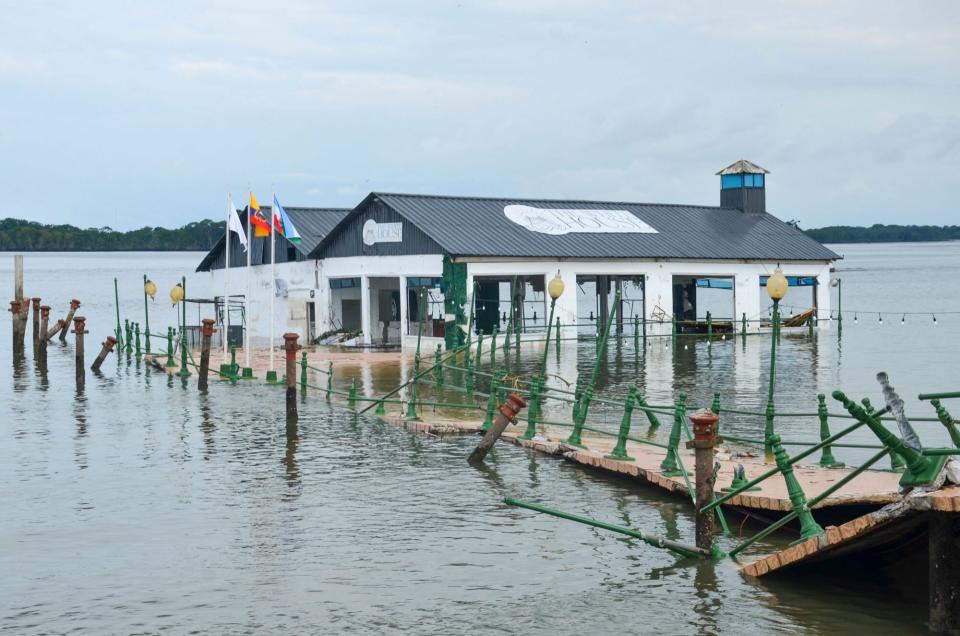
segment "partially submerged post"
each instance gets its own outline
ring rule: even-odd
[[[74,323],[75,345],[76,379],[77,390],[83,390],[85,381],[84,346],[85,324],[85,317],[81,316],[77,316],[73,319]]]
[[[61,342],[65,342],[69,327],[74,318],[76,311],[80,305],[80,301],[76,299],[72,299],[70,302],[70,307],[64,323],[60,332],[59,338]]]
[[[286,354],[286,414],[288,419],[296,419],[298,415],[296,398],[297,394],[296,382],[297,374],[297,368],[298,334],[289,332],[283,334],[284,342],[284,347]]]
[[[50,307],[46,305],[41,305],[40,310],[40,339],[38,351],[38,357],[40,362],[45,366],[46,362],[47,346],[47,341],[46,334],[48,326]]]
[[[720,417],[711,410],[701,409],[688,416],[693,424],[694,439],[687,443],[687,447],[694,449],[695,463],[696,544],[698,548],[710,550],[715,532],[714,523],[714,514],[712,510],[705,512],[702,509],[713,501],[715,488],[714,457],[717,440],[717,424]]]
[[[492,426],[484,435],[480,442],[468,458],[468,463],[475,464],[483,461],[490,450],[511,422],[516,422],[516,416],[527,404],[521,397],[514,393],[510,395],[505,403],[501,406]]]
[[[117,342],[116,338],[113,336],[108,336],[102,344],[102,347],[100,352],[91,366],[91,370],[96,373],[100,371],[100,368],[107,355],[112,351]]]
[[[213,327],[215,320],[208,318],[202,319],[202,328],[201,357],[199,369],[198,389],[205,392],[208,388],[208,377],[211,341],[212,336],[214,331]]]
[[[40,307],[41,297],[34,297],[31,299],[33,308],[32,317],[33,326],[32,327],[33,345],[34,355],[37,355],[39,350],[40,332]]]
[[[10,303],[10,311],[12,319],[13,353],[14,360],[17,360],[23,356],[23,335],[21,331],[21,326],[23,322],[21,318],[21,302],[13,299]]]

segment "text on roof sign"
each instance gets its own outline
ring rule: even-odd
[[[537,208],[525,205],[509,205],[504,207],[504,214],[509,220],[531,231],[553,235],[562,235],[572,233],[659,233],[655,229],[626,210],[578,209],[563,209]]]
[[[368,219],[364,224],[362,228],[362,240],[365,245],[371,246],[377,243],[394,242],[402,242],[402,223],[378,223],[372,219]]]

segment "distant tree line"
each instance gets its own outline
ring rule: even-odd
[[[849,226],[830,226],[821,228],[804,230],[807,235],[822,243],[864,243],[897,242],[942,241],[960,240],[960,226],[902,225],[891,225],[875,224],[869,227]]]
[[[0,220],[0,251],[208,251],[224,233],[224,222],[209,220],[189,223],[179,228],[146,227],[126,232],[116,231],[109,227],[83,229],[70,225],[51,225],[11,218]]]

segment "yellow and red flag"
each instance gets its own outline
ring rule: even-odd
[[[266,218],[263,216],[256,198],[251,190],[249,194],[250,203],[248,208],[249,218],[255,229],[254,235],[257,237],[267,237],[270,233],[270,225]]]

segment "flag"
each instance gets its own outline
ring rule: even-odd
[[[301,241],[301,237],[292,222],[290,218],[278,201],[276,195],[274,195],[273,203],[274,217],[274,223],[278,224],[278,219],[281,226],[278,231],[286,237],[293,244],[298,245]]]
[[[228,193],[228,230],[235,232],[238,236],[244,251],[247,249],[247,242],[246,233],[238,215],[231,196]]]
[[[251,190],[249,194],[250,203],[248,209],[249,220],[255,226],[255,237],[265,237],[270,235],[270,228],[269,224],[262,214],[256,198]]]

